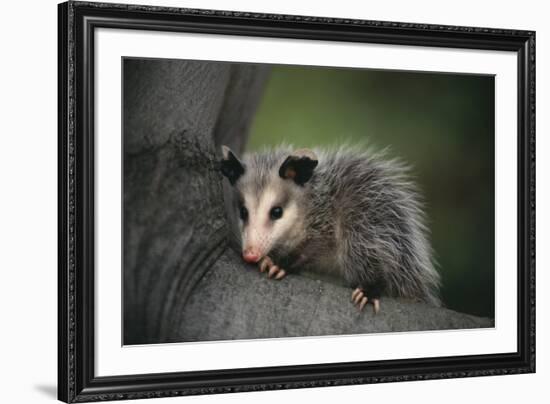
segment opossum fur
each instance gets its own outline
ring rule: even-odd
[[[294,149],[288,145],[244,155],[241,160],[231,150],[223,146],[222,172],[229,180],[235,193],[234,213],[242,212],[239,224],[243,253],[254,250],[254,260],[269,256],[276,264],[290,272],[294,269],[325,272],[342,278],[350,287],[363,289],[369,297],[384,295],[408,298],[439,306],[440,277],[436,269],[429,237],[422,200],[405,164],[397,159],[388,157],[386,152],[374,152],[368,148]],[[282,213],[281,217],[274,217],[272,209],[279,206]]]

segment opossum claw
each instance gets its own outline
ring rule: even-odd
[[[372,301],[374,309],[374,314],[377,314],[379,312],[380,308],[380,300],[376,298]]]
[[[260,272],[265,272],[265,271],[273,266],[273,263],[271,259],[267,256],[263,258],[262,259],[259,266]]]
[[[275,275],[275,279],[278,280],[282,279],[286,274],[286,271],[284,269],[280,269],[278,273]]]
[[[279,267],[275,265],[274,265],[270,267],[268,274],[268,278],[272,278],[275,274],[279,272]]]
[[[359,309],[361,312],[367,303],[368,301],[368,298],[367,297],[363,297],[359,305]]]
[[[268,278],[274,278],[275,280],[279,280],[286,276],[286,271],[274,264],[272,260],[267,256],[260,261],[259,268],[262,273],[267,271]]]
[[[356,295],[353,301],[353,302],[355,305],[359,304],[364,297],[366,297],[363,291],[361,289]]]
[[[352,294],[352,301],[354,305],[358,305],[365,297],[368,301],[368,299],[364,292],[361,288],[356,288]]]
[[[363,289],[357,287],[352,293],[352,301],[354,305],[358,306],[359,311],[362,311],[368,302],[373,304],[374,314],[378,313],[380,309],[380,299],[378,298],[369,299],[366,295]]]

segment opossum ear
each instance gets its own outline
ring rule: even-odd
[[[245,167],[244,165],[227,146],[222,146],[223,158],[221,162],[221,171],[224,176],[227,177],[231,184],[233,186],[236,182],[245,171]]]
[[[297,185],[304,185],[312,177],[314,169],[318,165],[318,161],[317,157],[313,151],[308,149],[298,149],[291,155],[287,157],[281,166],[279,172],[280,177],[284,179],[292,179]]]

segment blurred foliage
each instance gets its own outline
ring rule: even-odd
[[[274,66],[263,98],[253,124],[247,150],[253,150],[285,142],[300,146],[334,145],[343,142],[365,142],[378,148],[390,147],[391,154],[402,158],[412,165],[416,180],[426,199],[426,207],[433,243],[443,280],[442,296],[446,307],[460,311],[494,318],[495,279],[494,238],[494,136],[494,80],[493,76],[290,66]]]

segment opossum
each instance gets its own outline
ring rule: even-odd
[[[409,167],[400,160],[387,157],[387,151],[376,152],[367,148],[293,149],[288,145],[245,155],[241,161],[228,147],[222,146],[221,171],[232,186],[241,239],[242,257],[246,262],[258,265],[261,272],[266,272],[269,278],[279,280],[294,270],[315,271],[337,276],[352,288],[351,301],[362,311],[367,303],[373,304],[374,312],[379,312],[381,295],[409,298],[438,306],[442,304],[439,296],[440,280],[430,242],[422,199],[411,177]]]

